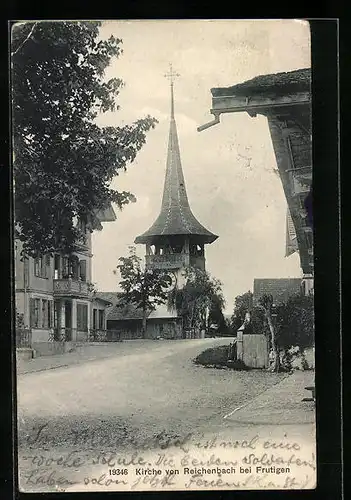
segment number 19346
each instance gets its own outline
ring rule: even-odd
[[[113,468],[111,469],[109,469],[109,475],[128,475],[128,469],[124,468],[125,469]]]

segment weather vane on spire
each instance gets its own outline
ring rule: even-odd
[[[180,77],[180,74],[175,72],[174,72],[171,62],[169,65],[170,67],[169,72],[164,75],[164,76],[170,80],[171,84],[171,86],[173,86],[175,78]]]

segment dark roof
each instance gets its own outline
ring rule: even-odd
[[[98,299],[102,300],[107,301],[113,305],[115,305],[118,301],[120,297],[121,294],[118,292],[97,292],[95,296]]]
[[[301,287],[302,278],[279,278],[275,279],[265,278],[261,278],[257,279],[254,279],[254,286],[253,297],[256,302],[262,295],[267,294],[271,294],[276,302],[286,301],[290,296],[300,293]]]
[[[104,207],[100,209],[95,210],[90,216],[90,225],[95,229],[100,231],[103,227],[101,223],[104,222],[116,221],[116,215],[114,210],[111,204],[109,204]]]
[[[309,92],[311,84],[311,72],[310,68],[306,68],[297,70],[289,72],[283,72],[265,75],[261,75],[242,83],[240,83],[230,87],[218,88],[212,88],[211,91],[213,97],[227,96],[242,96],[249,97],[255,94],[266,95],[272,94],[276,96],[283,94],[299,92]]]
[[[117,303],[110,311],[107,316],[107,321],[126,320],[142,320],[143,313],[141,308],[137,308],[134,304],[130,304],[122,305]]]
[[[163,195],[160,214],[152,226],[144,233],[135,239],[135,243],[148,243],[160,236],[183,235],[195,235],[205,243],[211,243],[216,240],[218,236],[209,231],[196,219],[191,210],[188,200],[181,162],[179,145],[176,124],[174,116],[173,93],[172,94],[172,107],[167,160],[166,172]]]
[[[99,297],[95,295],[94,294],[92,300],[95,301],[101,302],[108,306],[112,306],[113,305],[112,302],[106,299]]]

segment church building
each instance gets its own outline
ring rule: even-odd
[[[205,271],[205,245],[213,243],[218,237],[203,226],[192,213],[187,194],[181,161],[174,107],[174,77],[179,75],[174,73],[171,66],[169,74],[165,75],[170,78],[171,100],[171,111],[166,170],[160,213],[150,228],[135,239],[135,244],[144,244],[146,248],[146,267],[150,269],[167,270],[172,280],[172,286],[180,288],[185,285],[184,268],[195,267]],[[181,319],[176,314],[167,310],[167,304],[159,307],[149,315],[147,337],[184,338],[187,333],[182,331]]]

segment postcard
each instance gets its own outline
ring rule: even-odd
[[[130,20],[34,21],[14,22],[11,29],[12,125],[14,186],[18,479],[20,492],[263,490],[315,489],[316,485],[313,216],[312,212],[311,51],[309,22],[297,19],[253,20]]]

